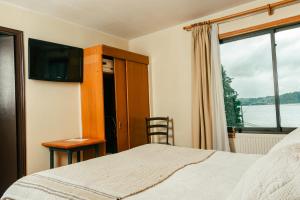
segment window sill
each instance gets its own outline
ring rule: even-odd
[[[244,134],[242,133],[255,134],[288,134],[296,129],[297,128],[250,128],[234,129],[230,127],[228,127],[228,132],[229,138],[233,138],[235,137],[235,133],[239,133]]]

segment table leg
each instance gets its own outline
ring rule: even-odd
[[[78,162],[82,161],[80,159],[80,151],[77,151],[77,162]]]
[[[96,158],[99,157],[99,144],[95,144],[97,145],[94,145],[95,151],[95,156]]]
[[[74,153],[70,150],[67,151],[68,155],[68,164],[72,164],[72,153]]]
[[[50,149],[50,169],[53,169],[54,167],[54,150],[50,148],[49,151]]]

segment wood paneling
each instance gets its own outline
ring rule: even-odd
[[[123,151],[129,149],[128,132],[127,110],[127,105],[126,74],[126,62],[125,60],[117,59],[118,58],[114,59],[114,65],[115,87],[115,94],[116,112],[117,134],[117,144],[118,152]]]
[[[107,45],[102,45],[102,49],[103,55],[110,56],[112,57],[135,62],[146,64],[148,65],[149,63],[149,58],[146,56],[139,54],[134,53],[132,52],[119,49],[113,47],[105,46]]]
[[[224,33],[219,35],[219,37],[221,40],[245,34],[254,32],[268,29],[292,24],[299,23],[300,21],[300,15],[298,15],[296,16],[278,20],[271,22],[258,25],[242,29],[230,32]]]
[[[94,47],[88,48],[84,50],[84,72],[83,81],[81,84],[81,101],[82,123],[82,134],[84,138],[93,138],[98,139],[105,140],[104,115],[103,83],[102,62],[102,49],[100,45]],[[85,151],[84,154],[84,159],[92,158],[92,151]],[[105,155],[105,143],[100,146],[100,155]]]
[[[148,74],[148,67],[146,64],[136,63],[138,62],[127,61],[126,64],[127,88],[127,96],[128,126],[129,134],[130,148],[145,144],[147,143],[146,128],[145,118],[149,116],[149,97]]]

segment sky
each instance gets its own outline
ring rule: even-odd
[[[234,78],[231,85],[238,93],[240,98],[250,98],[257,97],[274,96],[274,88],[272,63],[271,40],[270,34],[267,34],[254,37],[226,43],[221,45],[221,62],[229,77]],[[278,68],[279,90],[280,94],[297,91],[300,91],[300,28],[295,28],[288,30],[280,31],[275,34],[275,38],[277,46],[276,49]]]

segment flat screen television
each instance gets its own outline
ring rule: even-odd
[[[52,81],[67,82],[83,82],[83,49],[49,42],[33,39],[29,38],[29,79],[42,80]]]

